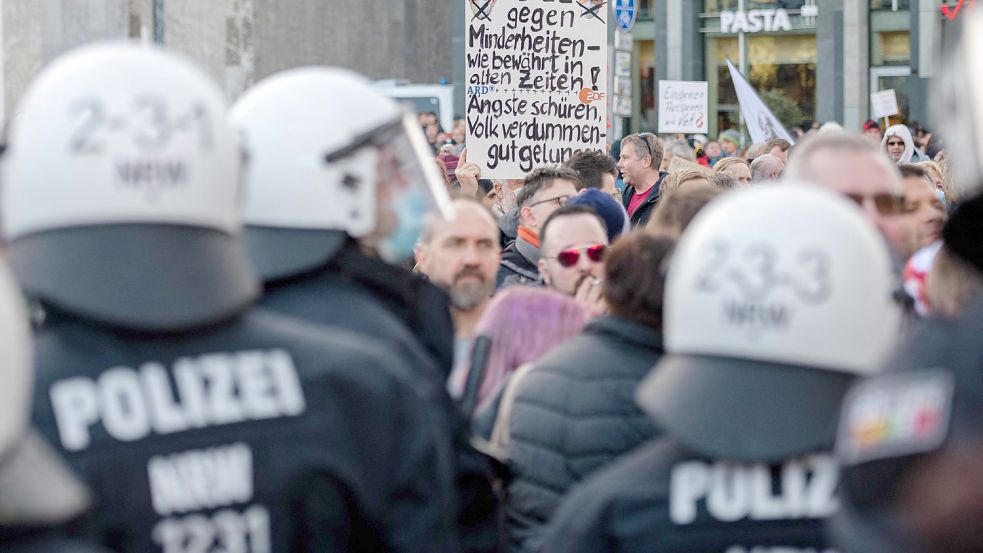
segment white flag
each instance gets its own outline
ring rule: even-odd
[[[773,138],[781,138],[795,144],[791,135],[786,131],[781,123],[762,100],[751,85],[731,61],[727,60],[728,66],[740,106],[740,110],[753,143],[764,142]]]

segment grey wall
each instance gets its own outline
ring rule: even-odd
[[[67,50],[90,41],[107,38],[140,37],[142,27],[154,36],[156,5],[163,6],[163,19],[157,27],[166,46],[190,55],[218,80],[231,98],[257,80],[281,70],[302,65],[327,64],[349,67],[372,78],[403,78],[422,83],[452,82],[454,3],[447,0],[207,0],[0,0],[2,23],[4,105],[7,114],[42,66]]]

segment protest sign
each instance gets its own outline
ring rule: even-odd
[[[482,167],[482,178],[521,178],[537,166],[562,164],[575,150],[592,149],[603,150],[606,140],[607,92],[607,3],[603,0],[576,0],[569,2],[542,0],[457,0],[466,2],[466,113],[468,158]]]
[[[876,92],[871,94],[872,112],[873,118],[877,119],[892,116],[899,114],[899,109],[895,89],[887,89],[887,90]]]
[[[658,102],[659,114],[659,121],[658,128],[660,133],[708,133],[708,83],[704,81],[660,81]]]
[[[667,169],[670,174],[684,169],[694,170],[708,176],[714,171],[698,163],[684,159],[678,156],[674,156]]]

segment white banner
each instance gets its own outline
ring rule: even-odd
[[[607,3],[603,0],[577,0],[568,3],[549,0],[458,0],[466,3],[466,109],[468,160],[480,164],[483,178],[522,178],[535,167],[562,164],[575,150],[590,149],[603,150],[606,140],[608,83],[607,64]]]
[[[727,60],[728,66],[738,99],[742,116],[753,143],[764,142],[773,138],[783,138],[792,144],[796,143],[791,136],[784,128],[782,124],[775,116],[761,99],[751,85],[731,61]]]
[[[704,81],[659,81],[659,87],[658,106],[659,112],[658,133],[708,133],[708,83]]]

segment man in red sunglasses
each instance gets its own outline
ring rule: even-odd
[[[542,228],[542,256],[539,262],[539,270],[543,281],[547,286],[586,304],[594,316],[605,312],[602,297],[602,280],[605,256],[609,243],[604,223],[592,208],[581,205],[569,205],[556,210],[546,221]]]

